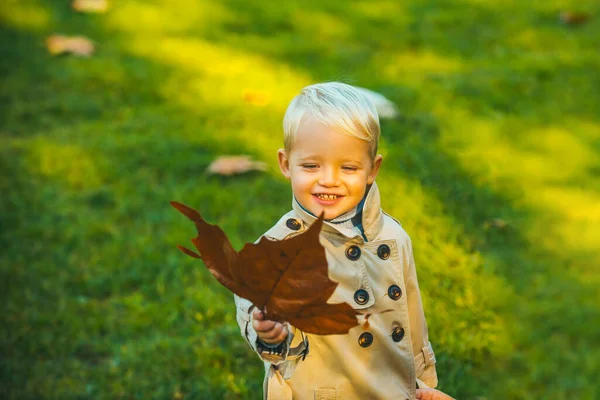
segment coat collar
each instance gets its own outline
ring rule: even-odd
[[[375,181],[371,186],[364,203],[362,214],[362,224],[365,236],[369,242],[378,236],[383,224],[383,217],[381,209],[379,190]],[[323,222],[322,232],[339,235],[340,234],[348,238],[357,238],[364,242],[364,238],[354,230],[340,227],[341,226],[325,221]],[[316,219],[316,217],[306,212],[294,198],[292,202],[293,212],[297,218],[301,219],[309,227]]]

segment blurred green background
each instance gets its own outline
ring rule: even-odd
[[[232,297],[200,264],[175,249],[195,235],[194,226],[168,204],[171,199],[187,203],[226,231],[237,248],[256,239],[291,207],[290,188],[276,168],[276,151],[282,144],[281,120],[288,102],[304,85],[336,79],[380,92],[397,104],[402,117],[382,122],[384,166],[379,178],[384,209],[398,218],[412,237],[431,338],[438,357],[439,388],[459,399],[599,399],[600,351],[597,341],[600,324],[600,4],[595,0],[522,1],[518,0],[359,1],[135,0],[114,1],[108,13],[96,15],[75,14],[68,0],[3,0],[0,4],[0,286],[2,297],[0,349],[0,397],[11,399],[261,399],[263,366],[242,340],[235,319]],[[229,178],[207,175],[204,170],[215,157],[227,154],[248,154],[269,164],[269,171]],[[97,51],[90,59],[49,55],[43,41],[53,33],[88,36],[96,43]],[[559,14],[566,11],[584,12],[590,19],[579,26],[560,23]]]

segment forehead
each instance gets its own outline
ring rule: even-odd
[[[316,157],[357,158],[361,159],[370,157],[370,145],[368,141],[339,131],[320,122],[312,119],[300,123],[295,139],[291,147],[291,151],[300,157]]]

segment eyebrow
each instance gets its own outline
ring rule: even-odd
[[[364,165],[363,164],[361,161],[348,159],[346,160],[344,160],[343,163],[352,163],[356,164],[360,166]]]
[[[320,160],[320,157],[316,155],[309,155],[305,157],[303,157],[298,159],[298,162],[316,161]],[[342,160],[341,164],[352,163],[357,165],[362,168],[363,164],[361,161],[352,159],[345,159],[343,160]]]

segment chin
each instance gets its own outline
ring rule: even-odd
[[[330,220],[335,218],[339,215],[333,212],[326,211],[324,215],[324,220]]]
[[[324,220],[331,220],[336,218],[341,215],[342,215],[347,211],[329,210],[325,210]],[[314,214],[318,216],[320,215],[320,211],[318,214]]]
[[[314,216],[319,217],[324,211],[324,220],[330,220],[335,218],[349,211],[339,207],[343,205],[339,204],[334,206],[324,207],[319,204],[314,204],[314,206],[308,209]]]
[[[309,209],[310,213],[312,213],[315,217],[319,217],[323,212],[324,214],[324,220],[327,220],[332,219],[336,217],[335,212],[328,210],[324,210],[320,208],[317,208],[313,209]]]

